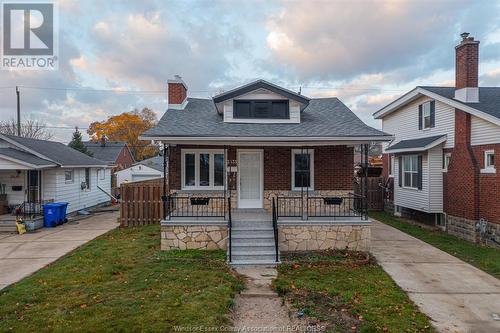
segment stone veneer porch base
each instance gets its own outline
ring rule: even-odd
[[[228,230],[226,225],[216,224],[173,224],[169,223],[168,225],[164,224],[161,225],[161,250],[186,249],[205,249],[209,250],[214,249],[221,249],[226,250],[227,248]]]
[[[322,224],[315,223],[310,225],[305,225],[292,224],[288,225],[284,224],[279,224],[279,248],[281,252],[292,251],[306,251],[336,249],[346,249],[360,251],[369,251],[370,247],[370,223],[364,223],[342,224],[333,222]]]

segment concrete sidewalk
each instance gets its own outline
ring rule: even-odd
[[[116,212],[101,213],[91,217],[73,222],[54,228],[44,228],[32,233],[27,233],[22,235],[6,233],[0,233],[0,289],[20,280],[59,258],[65,254],[87,242],[108,231],[119,226],[117,221],[118,213]]]
[[[419,307],[422,311],[431,318],[435,327],[441,332],[489,332],[500,332],[500,281],[488,274],[430,245],[382,223],[375,221],[371,230],[372,236],[371,251],[383,268]]]

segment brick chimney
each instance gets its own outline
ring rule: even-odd
[[[179,75],[175,75],[174,78],[167,81],[168,85],[168,109],[178,109],[183,110],[187,102],[187,86]]]
[[[470,37],[468,33],[465,32],[460,35],[462,38],[460,44],[455,47],[456,53],[456,66],[455,99],[468,103],[475,103],[479,102],[478,73],[479,55],[479,41],[475,41],[474,37]]]

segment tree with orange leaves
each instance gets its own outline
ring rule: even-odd
[[[104,135],[110,141],[121,141],[127,143],[136,160],[139,161],[156,155],[158,151],[158,147],[152,144],[148,141],[142,141],[138,139],[142,133],[151,128],[157,123],[157,118],[155,112],[148,108],[145,108],[140,111],[136,109],[130,112],[125,112],[116,116],[112,116],[104,121],[91,123],[87,131],[92,141],[100,141]]]

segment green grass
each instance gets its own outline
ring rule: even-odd
[[[410,235],[434,246],[464,261],[469,263],[486,272],[500,279],[500,249],[497,249],[483,246],[466,241],[438,230],[430,230],[422,227],[416,224],[412,224],[405,221],[405,220],[384,212],[370,212],[370,217],[400,230]]]
[[[215,326],[228,324],[226,315],[231,305],[234,294],[243,287],[242,281],[231,272],[225,261],[224,251],[174,251],[164,252],[159,250],[160,226],[145,226],[143,227],[114,230],[84,245],[47,267],[0,292],[0,331],[27,332],[97,332],[101,331],[132,332],[171,332],[175,325],[192,325]]]
[[[417,308],[381,267],[375,263],[373,258],[363,262],[360,257],[366,254],[337,251],[320,253],[313,255],[287,258],[284,263],[278,267],[278,277],[273,283],[275,290],[289,300],[296,309],[304,312],[307,316],[317,318],[322,324],[327,326],[327,332],[434,332],[427,317],[419,312]]]

